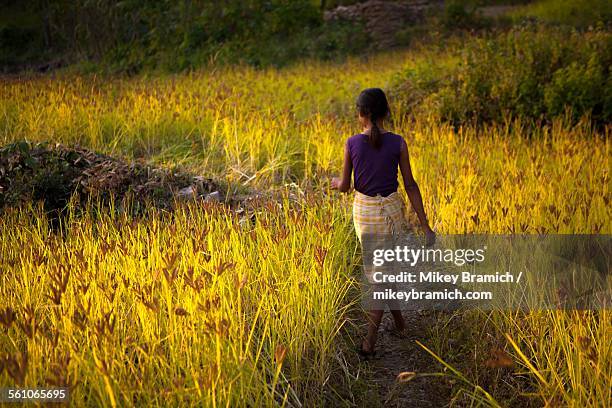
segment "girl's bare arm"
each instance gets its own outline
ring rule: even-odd
[[[341,192],[349,192],[351,185],[351,176],[353,167],[351,158],[348,146],[348,143],[345,143],[343,165],[343,169],[341,178],[333,178],[331,182],[331,188],[337,189]]]
[[[404,140],[402,142],[399,165],[407,195],[417,215],[423,229],[427,233],[432,231],[429,225],[424,209],[422,197],[419,187],[414,178],[412,173],[407,146]]]

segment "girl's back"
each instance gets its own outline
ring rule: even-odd
[[[368,136],[362,133],[350,137],[347,142],[354,170],[354,186],[357,191],[372,197],[378,194],[385,197],[398,190],[398,168],[402,146],[405,142],[401,136],[390,132],[386,132],[381,135],[381,145],[377,148],[373,147],[368,140]]]

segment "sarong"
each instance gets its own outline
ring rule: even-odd
[[[399,193],[395,192],[386,197],[380,196],[371,197],[356,191],[353,206],[353,219],[355,231],[364,251],[383,245],[387,249],[392,249],[398,244],[412,234],[412,230],[406,218],[406,207]],[[399,272],[400,265],[396,263],[391,266],[374,266],[371,261],[365,262],[367,257],[365,253],[363,269],[365,279],[363,292],[365,308],[369,310],[380,309],[383,302],[372,302],[372,293],[376,291],[395,290],[395,285],[388,283],[376,283],[373,278],[374,273],[378,271],[385,273]],[[393,300],[385,304],[391,309],[398,309],[399,305]]]
[[[385,197],[378,195],[374,197],[368,196],[357,191],[356,190],[353,205],[353,217],[354,225],[357,236],[361,242],[365,234],[382,235],[397,235],[408,232],[408,225],[405,214],[405,205],[399,193],[395,192]]]

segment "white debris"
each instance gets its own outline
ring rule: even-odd
[[[213,201],[220,202],[221,200],[221,196],[219,192],[220,191],[215,191],[211,193],[210,193],[205,196],[205,201]]]

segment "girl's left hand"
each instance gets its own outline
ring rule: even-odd
[[[436,235],[434,231],[430,228],[428,226],[425,232],[426,240],[426,246],[430,247],[433,246],[436,240]]]

